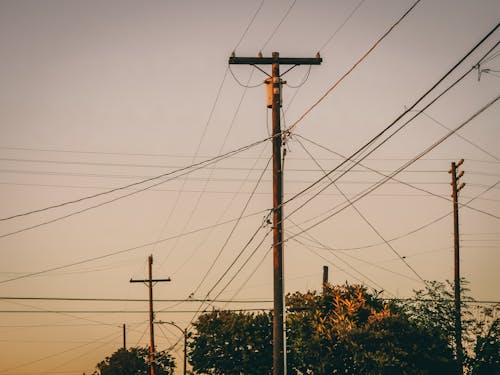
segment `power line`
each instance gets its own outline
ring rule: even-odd
[[[382,179],[371,187],[360,193],[352,199],[350,204],[343,207],[335,211],[319,221],[303,230],[299,234],[306,232],[315,227],[323,223],[347,208],[353,203],[354,203],[361,199],[384,184],[391,178],[395,176],[400,172],[412,164],[422,156],[426,154],[443,142],[456,132],[468,124],[474,119],[494,104],[500,99],[500,96],[498,96],[485,105],[476,112],[461,124],[420,153],[411,160],[403,165],[386,178]],[[295,235],[284,240],[287,241],[295,237]]]
[[[299,241],[295,241],[304,247],[309,251],[320,258],[327,262],[334,267],[339,271],[343,272],[349,276],[362,283],[364,283],[364,281],[356,276],[349,272],[344,269],[338,268],[340,267],[332,262],[327,258],[323,256],[308,246],[304,244]],[[386,289],[366,275],[362,273],[349,263],[343,259],[334,254],[332,254],[341,262],[348,266],[351,269],[360,275],[371,283],[375,286],[379,288],[380,291]],[[300,231],[302,228],[290,220],[290,222],[296,226]],[[295,240],[296,234],[292,233],[291,239]],[[303,232],[306,233],[308,232]]]
[[[200,228],[194,230],[158,240],[136,246],[123,249],[95,257],[85,259],[71,263],[46,269],[41,271],[33,272],[27,274],[14,277],[9,279],[1,280],[0,284],[6,283],[47,273],[91,262],[124,253],[129,252],[160,243],[172,240],[178,237],[191,235],[211,228],[215,226],[221,226],[232,222],[237,219],[232,219],[220,223]],[[257,212],[243,216],[246,218],[251,217],[265,213],[267,210]]]
[[[365,54],[361,56],[351,68],[345,73],[312,105],[289,127],[287,128],[286,132],[290,133],[298,124],[300,122],[321,102],[354,70],[357,66],[363,62],[366,58],[393,30],[417,5],[421,0],[416,0],[413,4],[383,35],[371,46]]]
[[[248,206],[252,199],[257,188],[260,184],[262,178],[270,163],[272,159],[270,157],[266,165],[263,169],[258,181],[257,181],[252,192],[248,198],[242,210],[238,219],[234,223],[229,234],[221,247],[206,273],[203,276],[201,280],[196,287],[192,293],[196,294],[199,289],[208,276],[219,259],[230,240],[240,222],[241,218],[244,214]]]
[[[77,150],[57,149],[31,148],[0,146],[0,150],[29,151],[41,152],[58,153],[90,154],[103,155],[130,156],[160,157],[164,157],[184,159],[192,159],[192,155],[149,153],[132,153],[116,152],[94,151]],[[382,158],[367,158],[367,160],[378,161],[400,161],[406,159],[396,158]],[[468,162],[473,161],[481,163],[492,163],[496,164],[500,162],[475,159],[468,159]],[[255,160],[255,157],[233,156],[232,159],[243,160]],[[447,161],[450,159],[438,158],[422,158],[422,160],[429,161]],[[210,159],[218,156],[210,155],[198,155],[197,158]],[[309,160],[307,159],[290,156],[288,160]],[[178,166],[168,166],[159,165],[157,167],[182,168]],[[318,160],[339,160],[337,159],[330,159],[318,158]],[[102,163],[102,165],[109,165],[106,163]],[[144,165],[146,168],[148,165]]]
[[[285,13],[279,22],[263,45],[260,49],[262,52],[267,45],[272,39],[276,33],[277,31],[288,16],[292,9],[295,5],[297,0],[293,0],[289,7],[287,9]]]
[[[0,235],[0,238],[4,238],[13,235],[18,234],[33,229],[56,222],[99,207],[112,203],[119,200],[160,185],[168,181],[169,180],[164,180],[124,195],[118,197],[74,212],[49,220],[11,232]],[[6,220],[11,219],[15,217],[24,216],[38,212],[45,211],[53,208],[62,206],[91,198],[91,196],[68,202],[38,210],[31,211],[27,213],[16,215],[2,220]],[[254,143],[251,145],[238,149],[241,152],[256,145],[264,142],[266,140],[262,140]],[[110,193],[111,191],[95,194],[93,197]],[[125,189],[127,187],[119,187],[113,191]],[[171,178],[178,178],[184,174]],[[143,182],[139,182],[139,183],[128,185],[129,186],[138,184]],[[191,173],[191,171],[183,173],[186,174]],[[198,169],[203,168],[203,166],[199,166]],[[230,157],[227,153],[225,157]],[[213,163],[217,161],[212,161],[209,163]]]
[[[349,161],[353,163],[349,168],[334,180],[335,182],[360,163],[389,140],[391,138],[405,127],[425,110],[435,103],[439,99],[467,76],[474,68],[472,67],[456,80],[437,96],[426,105],[419,112],[404,123],[372,149],[358,160],[353,159],[364,151],[387,131],[391,128],[405,115],[412,110],[435,88],[447,77],[493,33],[497,29],[498,25],[484,37],[442,77],[429,89],[407,109],[380,132],[342,162],[336,167],[331,170],[325,175],[298,193],[293,196],[283,203],[284,205],[297,198],[301,195],[314,187],[332,174]],[[311,198],[294,210],[289,216],[304,206],[332,184],[329,183]],[[497,42],[494,47],[489,50],[479,61],[489,54],[500,42]]]
[[[457,133],[455,135],[464,141],[468,143],[474,147],[497,161],[500,161],[500,158],[486,150],[482,147],[478,145],[462,135]],[[451,129],[445,125],[444,124],[433,117],[424,112],[421,113],[435,123],[439,125],[445,129],[449,131]]]
[[[446,196],[442,196],[434,193],[425,189],[420,188],[414,185],[404,181],[389,176],[379,171],[369,167],[359,162],[358,164],[363,167],[369,170],[393,181],[404,185],[416,190],[424,192],[429,195],[448,201],[452,201]],[[493,217],[498,218],[497,216],[485,211],[469,206],[469,203],[473,200],[475,200],[485,193],[495,188],[500,182],[500,181],[490,186],[483,192],[469,201],[465,203],[461,203],[459,207],[466,207],[474,211],[482,213]],[[325,150],[334,154],[342,157],[347,162],[348,158],[328,148],[298,134],[296,136],[305,140]],[[341,176],[334,181],[337,181]],[[299,144],[303,145],[298,141]],[[345,173],[348,169],[344,171]],[[335,185],[334,182],[331,183]],[[404,173],[403,171],[400,173]],[[386,183],[390,183],[389,181]],[[439,171],[441,173],[443,172]]]
[[[236,263],[256,237],[262,228],[261,225],[253,234],[251,237],[240,251],[233,261],[226,269],[223,273],[206,294],[204,300],[207,300],[210,295],[213,291],[222,281],[231,269]],[[244,264],[244,266],[255,253],[259,247],[260,247],[271,231],[269,229],[263,237],[254,250],[247,259]],[[192,318],[190,322],[192,323],[197,315],[201,310],[204,304],[202,302]],[[228,286],[230,282],[232,282],[235,276],[227,283],[223,290]],[[239,270],[235,275],[243,268],[241,266]],[[221,293],[220,293],[215,297],[218,298]]]
[[[239,46],[243,40],[249,30],[251,26],[254,22],[257,16],[261,10],[264,4],[265,0],[262,0],[253,15],[250,21],[247,25],[240,38],[233,49],[233,51],[237,51],[236,50]]]
[[[44,311],[36,310],[0,310],[0,314],[65,314],[69,313],[74,314],[144,314],[149,312],[149,310],[42,310]],[[200,310],[157,310],[154,314],[163,314],[186,313],[198,313]],[[260,308],[250,308],[228,309],[224,311],[240,312],[249,311],[269,311],[273,309],[265,307]]]
[[[351,208],[355,210],[356,212],[378,237],[383,240],[387,247],[405,264],[408,269],[413,272],[424,285],[427,285],[424,279],[420,275],[396,250],[382,235],[380,232],[353,203],[341,189],[329,177],[332,182],[336,188],[342,195],[349,204]],[[311,158],[322,171],[326,174],[326,172],[313,156],[303,145],[299,140],[299,144],[302,146],[304,150]]]
[[[358,3],[345,19],[337,28],[318,50],[319,51],[321,52],[333,39],[341,30],[353,16],[365,1],[366,0],[362,0],[358,2]]]
[[[196,163],[190,165],[173,171],[162,174],[140,181],[119,187],[106,191],[83,197],[73,200],[60,203],[55,205],[47,206],[47,207],[18,214],[3,218],[0,218],[0,221],[5,221],[20,217],[42,212],[52,209],[57,208],[91,199],[125,189],[163,178],[179,172],[188,171],[182,174],[173,178],[177,178],[183,175],[190,173],[194,170],[202,168],[206,165],[210,165],[215,163],[220,160],[231,157],[234,154],[240,153],[268,140],[269,139],[264,139],[228,152],[224,154]],[[143,191],[168,181],[166,180],[137,191],[134,194],[140,191]],[[130,195],[130,194],[117,198],[120,199]]]
[[[227,131],[221,144],[218,151],[218,154],[221,154],[224,148],[233,128],[236,121],[237,116],[239,113],[247,92],[246,88],[242,94],[239,102],[235,110]],[[214,168],[209,173],[208,179],[206,180],[201,192],[198,196],[194,205],[188,217],[183,226],[181,231],[185,231],[191,222],[208,186],[208,184],[211,180],[214,173]],[[166,257],[160,262],[160,268],[162,267],[173,251],[177,248],[180,238],[175,241]],[[176,208],[180,198],[180,194],[179,194],[173,209],[171,210],[167,221],[164,226],[164,229],[170,220]],[[183,182],[182,189],[187,182],[187,176]],[[250,75],[249,80],[252,79]]]
[[[45,301],[88,302],[148,302],[150,299],[122,298],[111,298],[91,297],[87,298],[83,297],[34,297],[12,296],[0,296],[0,300],[18,300],[41,301]],[[188,298],[186,299],[154,299],[154,302],[177,302],[194,303],[199,302],[222,303],[263,303],[272,302],[272,300],[258,299],[242,299],[238,300],[218,299],[204,299]]]

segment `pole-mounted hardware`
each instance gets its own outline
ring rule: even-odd
[[[464,171],[460,171],[457,175],[457,169],[464,163],[464,159],[461,159],[457,162],[452,162],[450,170],[448,172],[452,177],[451,185],[452,187],[452,191],[454,218],[454,293],[455,315],[455,334],[456,354],[458,365],[458,373],[462,375],[463,373],[463,354],[462,335],[461,312],[460,259],[459,225],[458,204],[458,195],[460,191],[466,185],[463,182],[458,184],[460,178],[464,176]]]
[[[130,283],[146,283],[149,289],[149,309],[150,331],[150,355],[149,360],[150,374],[154,375],[154,366],[153,366],[155,358],[154,328],[154,320],[153,297],[153,283],[155,284],[158,282],[169,282],[172,280],[170,278],[160,279],[152,279],[152,271],[153,257],[151,254],[148,258],[148,279],[139,280],[135,279],[130,279]]]
[[[267,86],[267,107],[272,109],[272,119],[273,129],[272,133],[273,167],[273,262],[274,284],[273,331],[273,375],[284,375],[286,366],[285,361],[285,333],[284,306],[283,263],[283,216],[282,212],[283,192],[283,172],[281,163],[282,133],[280,123],[280,111],[282,100],[281,92],[284,81],[280,78],[296,65],[320,65],[322,61],[319,53],[313,58],[286,58],[280,57],[278,52],[273,52],[271,57],[263,57],[261,53],[256,57],[237,57],[234,52],[229,59],[229,64],[250,65],[254,66],[265,73],[258,65],[271,65],[272,73],[265,82]],[[281,75],[280,74],[280,65],[294,65]]]

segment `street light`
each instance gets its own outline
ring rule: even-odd
[[[156,324],[168,324],[175,327],[179,330],[180,330],[184,337],[184,351],[183,370],[183,374],[186,375],[186,371],[187,351],[187,328],[185,329],[183,329],[173,322],[157,321]]]

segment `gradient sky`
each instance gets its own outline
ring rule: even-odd
[[[239,56],[269,55],[276,50],[284,57],[313,57],[319,51],[324,60],[321,66],[295,68],[285,76],[283,126],[294,124],[396,21],[414,2],[403,0],[329,1],[260,1],[121,1],[1,0],[0,5],[0,217],[5,218],[89,196],[174,171],[265,139],[269,135],[270,114],[265,105],[264,74],[250,66],[227,66],[232,50]],[[332,186],[328,179],[286,205],[285,285],[287,292],[321,288],[322,266],[328,264],[332,283],[361,282],[390,296],[407,297],[424,286],[421,280],[453,279],[453,226],[449,168],[452,161],[465,158],[461,203],[472,202],[460,210],[462,275],[470,281],[471,296],[479,300],[498,300],[500,228],[500,106],[492,105],[463,128],[396,176],[411,186],[391,181],[337,214],[331,213],[382,178],[414,158],[495,98],[500,92],[500,48],[495,48],[479,69],[474,69],[461,82]],[[265,170],[271,152],[269,140],[184,176],[179,171],[168,177],[68,205],[0,222],[0,297],[147,298],[147,287],[129,283],[129,278],[147,278],[147,255],[154,254],[154,277],[171,277],[173,282],[157,284],[154,291],[157,299],[215,298],[251,302],[213,303],[219,308],[271,308],[272,284],[271,239],[264,221],[272,204],[270,169]],[[394,120],[432,86],[499,22],[499,1],[424,0],[378,45],[376,49],[296,126],[286,145],[285,200],[291,198],[336,166]],[[146,302],[33,301],[0,299],[0,374],[90,374],[96,363],[122,346],[122,323],[128,326],[127,345],[148,345]],[[212,307],[192,302],[156,302],[157,318],[186,328],[198,310]],[[416,109],[421,108],[480,60],[500,38],[497,30]],[[179,331],[166,325],[157,327],[156,344],[161,351],[178,342]],[[226,271],[241,251],[235,266]]]

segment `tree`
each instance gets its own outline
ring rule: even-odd
[[[487,331],[484,335],[479,335],[477,338],[476,344],[474,348],[474,357],[471,363],[471,375],[500,375],[500,319],[496,318],[491,322]]]
[[[412,323],[399,306],[384,302],[376,292],[370,294],[364,286],[347,284],[342,286],[326,285],[323,295],[315,292],[297,293],[288,296],[288,304],[290,312],[287,318],[289,359],[289,373],[308,374],[432,374],[450,373],[454,365],[452,353],[444,339]]]
[[[125,349],[121,348],[108,357],[107,357],[96,365],[97,370],[94,373],[94,375],[148,375],[150,372],[148,360],[149,360],[149,349],[145,348],[133,347],[135,348]],[[155,353],[155,362],[154,367],[155,371],[155,375],[173,375],[175,367],[175,363],[172,356],[168,353],[164,351]]]
[[[500,306],[496,305],[491,307],[481,308],[474,304],[474,299],[468,295],[467,280],[461,279],[461,298],[462,304],[461,309],[462,337],[464,349],[464,361],[467,373],[475,375],[491,374],[500,375],[500,329],[497,315],[500,310]],[[414,323],[428,331],[433,331],[435,335],[439,335],[447,341],[449,348],[455,352],[456,348],[455,341],[455,315],[453,283],[449,281],[443,282],[429,281],[424,289],[415,291],[415,299],[404,305],[404,309]]]
[[[200,316],[198,320],[194,323],[195,331],[191,336],[189,347],[190,351],[190,362],[195,372],[210,374],[230,374],[261,375],[270,374],[272,365],[272,326],[271,315],[266,313],[257,314],[240,312],[236,313],[216,310]]]
[[[455,364],[452,351],[446,339],[435,330],[415,323],[400,306],[384,302],[376,292],[369,292],[364,286],[347,284],[340,286],[327,285],[323,294],[312,291],[287,295],[287,374],[342,374],[444,374],[452,372]],[[194,324],[195,329],[190,341],[190,362],[197,373],[218,374],[272,374],[272,315],[268,313],[237,313],[225,311],[213,311],[201,316]]]

